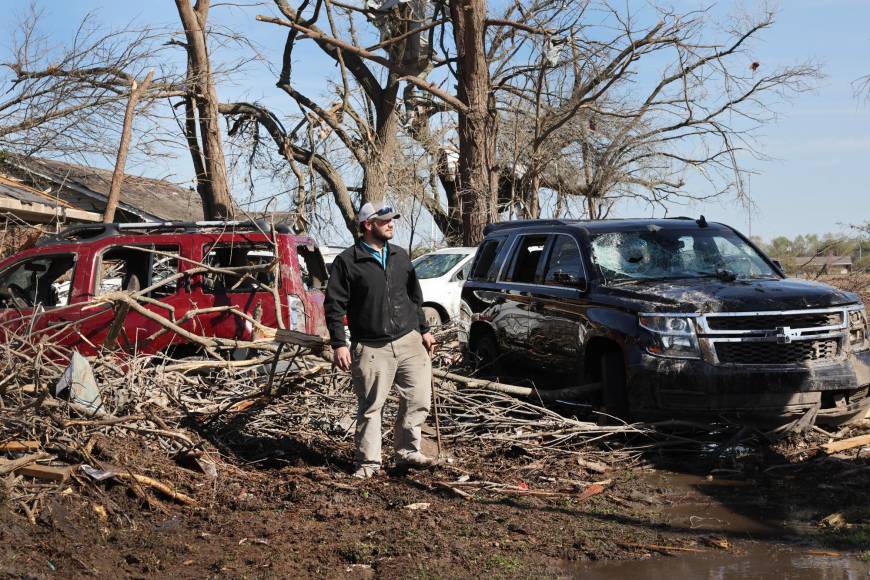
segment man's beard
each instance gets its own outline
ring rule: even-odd
[[[392,239],[393,235],[392,231],[388,231],[384,233],[377,229],[372,229],[372,235],[377,241],[381,243],[385,243],[391,239]]]

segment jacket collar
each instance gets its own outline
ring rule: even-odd
[[[376,260],[363,246],[362,240],[360,239],[353,245],[354,261],[361,261],[367,259]],[[395,244],[391,243],[387,243],[388,252],[388,256],[392,256],[397,252]]]

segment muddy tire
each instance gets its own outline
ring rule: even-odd
[[[439,313],[434,307],[425,306],[422,308],[426,322],[430,327],[434,328],[441,325],[442,321],[441,317]]]
[[[499,361],[500,355],[495,336],[490,333],[482,335],[473,347],[473,352],[477,359],[476,370],[478,376],[489,377],[496,376],[499,372]]]
[[[629,421],[629,403],[626,384],[626,373],[622,355],[618,352],[606,352],[603,356],[601,365],[603,389],[603,400],[605,412],[615,417]]]

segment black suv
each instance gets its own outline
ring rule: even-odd
[[[518,371],[570,373],[566,383],[602,382],[604,407],[611,413],[625,417],[704,413],[790,417],[817,412],[817,421],[844,422],[865,415],[870,407],[870,346],[866,311],[857,295],[817,282],[787,278],[781,268],[735,229],[700,218],[583,221],[553,220],[516,221],[489,226],[463,290],[463,305],[470,313],[465,345],[490,369],[502,369],[507,362]]]

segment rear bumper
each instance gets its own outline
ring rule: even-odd
[[[639,415],[652,415],[676,412],[712,413],[718,414],[731,413],[743,416],[788,417],[800,415],[818,404],[821,408],[818,419],[838,423],[865,416],[870,405],[867,388],[870,383],[870,351],[850,354],[845,360],[808,365],[714,365],[698,360],[680,360],[655,357],[644,353],[628,367],[628,389],[633,412]]]

